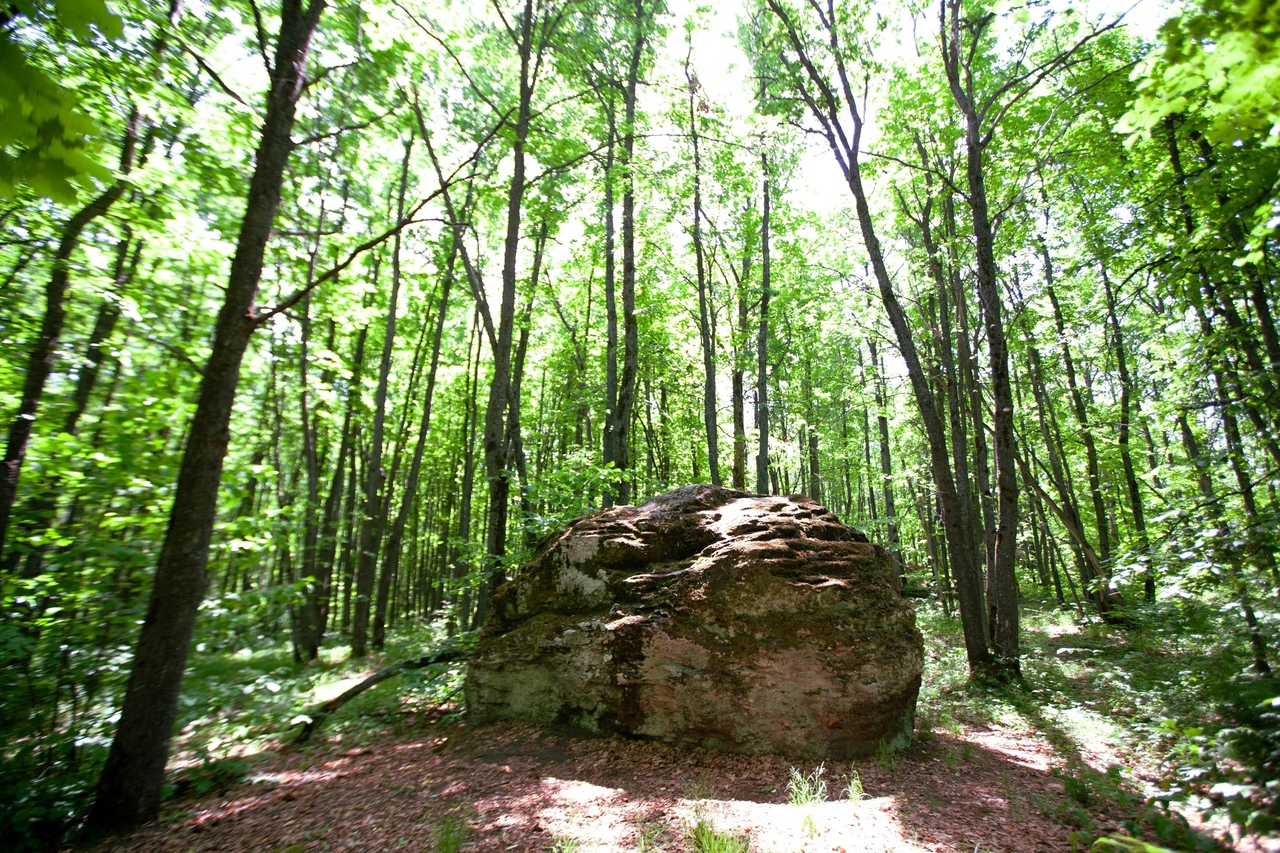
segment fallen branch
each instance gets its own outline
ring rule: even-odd
[[[308,719],[303,725],[293,743],[298,744],[306,742],[320,727],[328,717],[348,702],[367,690],[388,679],[408,670],[419,669],[437,664],[457,661],[470,660],[471,650],[452,648],[439,651],[416,659],[405,660],[376,672],[338,696],[323,703],[310,710],[306,715]]]

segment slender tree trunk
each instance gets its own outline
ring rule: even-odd
[[[605,107],[608,126],[604,181],[605,233],[604,262],[604,295],[606,315],[606,345],[605,420],[602,441],[602,460],[604,465],[617,467],[619,418],[618,413],[618,352],[619,334],[615,274],[614,167],[617,132],[613,95],[611,90],[607,95],[599,95]],[[605,487],[602,504],[605,509],[614,506],[617,498],[612,487]]]
[[[1125,339],[1116,309],[1115,293],[1108,274],[1106,264],[1100,258],[1100,271],[1103,282],[1111,334],[1111,345],[1115,354],[1120,384],[1120,420],[1117,432],[1117,443],[1119,448],[1140,559],[1146,562],[1146,569],[1143,576],[1144,584],[1144,598],[1149,603],[1154,602],[1156,591],[1154,568],[1147,552],[1149,544],[1147,537],[1144,507],[1140,485],[1135,469],[1130,448],[1130,439],[1133,422],[1137,419],[1139,404],[1135,403],[1134,396],[1135,385],[1129,369]]]
[[[382,490],[386,480],[383,460],[385,419],[390,370],[396,332],[400,279],[399,261],[393,251],[393,267],[377,386],[374,402],[374,413],[364,474],[363,497],[355,571],[355,592],[351,638],[352,656],[358,658],[367,656],[371,612],[379,553],[385,519],[382,513]]]
[[[403,533],[414,501],[426,434],[429,428],[432,398],[442,332],[443,318],[452,271],[453,256],[451,252],[449,263],[442,289],[444,295],[438,315],[426,388],[423,398],[422,419],[404,495],[388,536],[378,577],[378,587],[373,620],[372,643],[374,648],[381,649],[385,643],[387,612],[392,592],[391,587],[399,569]],[[397,208],[397,221],[403,218],[413,136],[405,142],[405,155],[403,160]],[[393,247],[393,277],[397,283],[400,276],[401,237],[397,233]],[[397,442],[397,457],[405,443],[403,430],[401,440]],[[396,297],[398,290],[397,284],[393,282],[392,299]]]
[[[532,101],[535,83],[533,64],[535,57],[533,0],[525,0],[517,44],[520,64],[519,97],[516,122],[513,128],[513,169],[507,200],[499,321],[493,341],[493,377],[487,402],[483,439],[485,470],[489,486],[487,534],[487,578],[478,602],[476,620],[481,626],[487,617],[489,594],[505,580],[504,560],[506,553],[510,490],[510,462],[506,420],[511,408],[512,364],[518,257],[522,204],[526,187],[526,145],[532,117]]]
[[[617,392],[613,462],[620,473],[612,488],[616,501],[624,505],[632,500],[630,484],[626,474],[631,468],[630,442],[632,421],[634,416],[637,379],[639,372],[639,343],[636,298],[635,171],[633,166],[636,134],[635,129],[640,65],[647,36],[645,29],[647,19],[642,0],[634,0],[632,47],[624,96],[624,118],[620,164],[623,179],[622,250],[623,361]]]
[[[889,547],[896,570],[900,578],[906,570],[902,560],[896,513],[887,411],[887,391],[885,387],[883,362],[877,351],[874,340],[868,340],[868,346],[876,377],[875,386],[876,401],[879,411],[877,419],[879,442],[879,455]]]
[[[410,467],[400,508],[391,527],[384,552],[379,595],[374,621],[373,644],[375,648],[382,648],[385,642],[386,608],[383,602],[388,598],[387,585],[398,576],[404,532],[417,494],[417,486],[423,457],[430,432],[431,412],[443,335],[443,329],[454,272],[457,234],[454,236],[446,266],[436,320],[430,361],[423,398],[423,407],[416,445]]]
[[[311,0],[305,8],[299,0],[284,0],[272,69],[272,83],[241,230],[185,450],[146,618],[142,626],[116,732],[88,820],[90,830],[97,833],[130,828],[157,816],[166,760],[177,709],[179,693],[197,613],[205,592],[208,550],[216,514],[218,491],[241,362],[255,324],[253,311],[266,245],[272,228],[293,143],[290,137],[297,102],[305,81],[305,66],[312,38],[325,5],[323,0]]]
[[[112,280],[113,297],[109,297],[100,305],[92,331],[86,344],[83,362],[78,372],[71,408],[63,421],[62,432],[74,436],[78,434],[79,421],[87,409],[105,356],[103,345],[112,333],[121,314],[119,299],[135,276],[142,248],[142,241],[132,242],[126,225],[126,235],[118,242]],[[58,506],[60,495],[60,478],[53,476],[28,503],[23,531],[46,529],[58,522]],[[23,562],[22,577],[33,578],[41,575],[49,545],[40,545],[29,552]],[[20,558],[19,549],[11,548],[0,557],[0,575],[12,574]],[[67,524],[74,515],[76,505],[75,500],[61,517]],[[32,624],[33,636],[38,635],[38,627]],[[131,242],[133,251],[130,257]],[[97,445],[96,436],[93,445]]]
[[[1042,256],[1045,274],[1045,289],[1051,304],[1062,353],[1064,371],[1066,376],[1072,411],[1079,427],[1081,440],[1086,452],[1086,461],[1089,490],[1094,511],[1096,540],[1100,557],[1104,563],[1109,563],[1111,555],[1107,515],[1104,502],[1098,453],[1084,398],[1078,380],[1063,316],[1053,283],[1053,268],[1047,244],[1041,241],[1040,249]]]
[[[771,209],[769,167],[767,155],[761,151],[762,189],[761,254],[762,269],[761,278],[760,316],[756,344],[757,367],[756,386],[756,424],[758,432],[758,450],[756,460],[756,492],[762,495],[769,494],[769,440],[770,418],[768,391],[768,330],[771,289],[770,222]]]
[[[716,396],[715,339],[712,324],[709,286],[701,226],[703,217],[701,188],[701,163],[700,144],[695,107],[699,85],[686,58],[685,74],[689,89],[688,118],[693,149],[694,181],[692,237],[695,253],[699,316],[699,328],[704,370],[703,393],[703,418],[705,429],[709,474],[712,485],[722,485],[718,459],[718,417]]]
[[[1014,408],[1007,346],[1002,317],[1003,310],[994,251],[994,236],[990,219],[982,161],[986,144],[982,126],[982,119],[971,93],[961,83],[960,0],[948,0],[943,19],[947,76],[954,99],[965,119],[966,178],[977,264],[978,289],[988,345],[989,366],[994,407],[993,424],[997,490],[997,518],[994,560],[988,568],[988,602],[991,637],[997,660],[997,674],[1004,679],[1020,675],[1018,593],[1015,570],[1018,523],[1018,492],[1014,422]],[[946,9],[950,8],[950,28],[946,28]]]
[[[478,427],[478,398],[481,339],[479,310],[477,309],[474,320],[476,345],[474,355],[471,359],[468,396],[464,413],[463,444],[463,473],[459,506],[458,540],[462,545],[462,554],[455,558],[456,576],[460,581],[463,591],[459,607],[459,628],[465,632],[475,626],[472,620],[471,543],[472,517],[476,468],[476,446]]]

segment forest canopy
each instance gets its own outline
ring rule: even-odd
[[[1280,222],[1280,5],[1265,0],[1180,2],[1157,29],[1142,5],[1127,13],[1038,0],[748,0],[727,10],[656,0],[525,0],[482,2],[231,0],[160,4],[21,0],[0,13],[0,409],[7,435],[0,488],[0,721],[4,733],[3,834],[29,847],[154,819],[163,795],[171,736],[214,708],[183,673],[218,656],[281,650],[296,675],[327,654],[364,659],[398,633],[461,642],[485,623],[490,591],[518,570],[541,537],[575,517],[698,482],[814,498],[891,551],[905,591],[958,626],[972,678],[1016,686],[1022,677],[1021,612],[1033,602],[1130,635],[1195,636],[1216,670],[1201,720],[1171,719],[1167,749],[1192,725],[1210,732],[1182,755],[1181,795],[1207,795],[1243,829],[1266,833],[1276,812],[1280,726],[1272,709],[1280,591],[1280,338],[1276,325]]]

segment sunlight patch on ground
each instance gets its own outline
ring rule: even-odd
[[[568,838],[577,843],[579,852],[627,850],[634,835],[634,828],[628,819],[634,807],[626,801],[623,789],[610,788],[579,780],[565,780],[546,776],[539,785],[539,798],[546,804],[536,812],[539,822],[554,838]]]
[[[1028,732],[1026,737],[1011,737],[1009,731],[972,729],[965,733],[965,740],[979,745],[986,749],[1003,756],[1011,762],[1036,771],[1047,772],[1059,763],[1050,747]]]
[[[538,795],[546,804],[536,811],[537,824],[553,839],[571,839],[579,853],[597,853],[634,849],[639,831],[660,829],[659,844],[687,838],[694,825],[705,820],[719,832],[749,837],[752,851],[760,853],[840,853],[927,853],[927,848],[917,845],[904,829],[899,813],[902,804],[893,796],[866,799],[856,804],[848,800],[823,802],[802,806],[735,799],[677,799],[665,807],[655,803],[642,811],[643,819],[637,819],[637,808],[624,791],[584,782],[547,777],[542,781]],[[504,817],[514,819],[520,810],[514,809]]]
[[[306,696],[307,701],[318,704],[327,702],[338,697],[373,674],[375,670],[357,673],[341,679],[316,685]]]
[[[900,803],[896,796],[869,798],[856,804],[847,800],[800,805],[754,802],[747,800],[714,800],[684,801],[674,810],[684,826],[692,826],[701,818],[709,821],[718,831],[750,836],[751,850],[763,853],[817,853],[823,851],[854,853],[924,853],[927,849],[914,843],[905,831],[899,816]]]
[[[1093,769],[1104,774],[1111,765],[1128,766],[1128,761],[1119,752],[1124,740],[1124,731],[1100,713],[1079,705],[1072,705],[1064,708],[1043,707],[1044,715],[1065,729],[1078,747],[1081,759]]]

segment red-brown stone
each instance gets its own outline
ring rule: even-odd
[[[909,743],[923,660],[922,640],[911,607],[901,596],[888,553],[809,498],[756,496],[703,484],[679,489],[636,507],[617,507],[582,518],[545,540],[517,577],[494,593],[491,613],[465,680],[469,714],[478,721],[518,720],[565,724],[600,733],[622,733],[732,752],[846,759]]]

